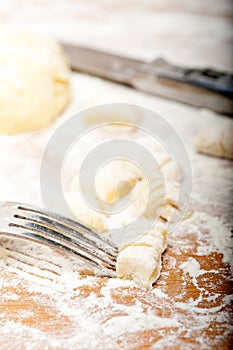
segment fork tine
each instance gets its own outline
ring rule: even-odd
[[[43,236],[40,231],[28,232],[29,228],[28,227],[24,229],[28,230],[20,233],[13,233],[14,236],[22,238],[26,238],[30,240],[36,241],[48,246],[56,247],[60,250],[71,253],[79,257],[79,259],[86,263],[91,267],[98,270],[101,273],[107,276],[112,277],[116,277],[116,276],[115,272],[107,267],[106,267],[101,263],[95,260],[94,260],[86,255],[81,253],[77,249],[72,249],[72,248],[65,245],[63,245],[59,240],[59,243],[52,239],[51,240]],[[9,226],[11,226],[15,228],[23,229],[23,226],[18,226],[13,224]],[[7,232],[4,232],[4,234],[7,234]],[[11,235],[11,233],[8,233],[9,234]]]
[[[70,242],[78,244],[82,248],[87,250],[94,255],[99,256],[98,251],[101,251],[102,256],[106,257],[106,262],[111,264],[112,260],[116,260],[116,254],[101,246],[94,241],[85,237],[82,233],[75,231],[72,229],[68,228],[62,224],[53,221],[48,218],[32,214],[26,215],[20,215],[16,214],[13,218],[19,219],[18,221],[19,223],[20,219],[36,224],[42,228],[47,228],[59,234],[59,237],[70,241]]]
[[[96,232],[73,220],[65,218],[61,215],[52,213],[46,210],[42,210],[23,204],[9,202],[4,203],[0,203],[0,208],[5,209],[8,215],[8,224],[5,217],[0,212],[0,215],[3,219],[3,232],[0,226],[0,233],[12,234],[19,237],[25,237],[35,241],[39,241],[44,244],[57,247],[74,254],[94,268],[108,276],[117,277],[114,271],[116,268],[116,264],[117,248],[113,246],[109,240],[99,236]],[[9,227],[11,227],[11,232],[9,232]]]
[[[80,248],[91,256],[96,258],[109,265],[109,267],[113,268],[115,267],[114,260],[108,258],[107,254],[104,255],[102,250],[100,255],[98,252],[98,250],[96,250],[94,244],[88,246],[88,245],[83,244],[83,242],[77,238],[74,238],[68,234],[63,233],[63,231],[60,231],[52,227],[53,226],[48,227],[44,225],[40,222],[35,220],[28,221],[31,219],[21,217],[17,215],[17,219],[19,218],[21,222],[17,221],[17,223],[10,223],[9,226],[14,227],[18,227],[24,229],[29,229],[33,231],[40,232],[51,238],[55,241],[62,242],[63,245],[70,245],[75,249]],[[22,224],[24,219],[26,219],[26,224]]]
[[[56,214],[50,211],[46,210],[40,210],[36,208],[30,207],[25,206],[27,205],[19,205],[17,209],[27,212],[27,216],[29,217],[29,213],[35,213],[40,215],[40,219],[44,218],[46,220],[50,220],[52,226],[56,225],[61,228],[66,230],[73,231],[71,232],[79,237],[81,232],[82,236],[82,239],[89,243],[93,244],[93,239],[98,248],[106,250],[116,258],[118,254],[118,248],[111,242],[106,238],[97,233],[91,229],[85,226],[81,223],[65,217],[59,214]]]

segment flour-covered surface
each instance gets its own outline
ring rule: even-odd
[[[74,258],[67,257],[36,244],[1,238],[0,257],[0,329],[1,349],[140,349],[230,349],[232,340],[232,328],[230,314],[232,300],[230,263],[233,259],[231,250],[233,173],[232,162],[196,154],[193,145],[194,137],[203,126],[210,127],[220,117],[209,111],[201,110],[140,93],[111,83],[79,74],[72,74],[73,103],[57,121],[48,128],[39,132],[12,136],[0,135],[0,200],[10,200],[41,204],[39,174],[41,158],[48,139],[62,122],[79,110],[101,103],[112,102],[125,102],[138,104],[151,109],[164,117],[176,128],[183,138],[190,154],[193,166],[193,199],[194,215],[180,226],[176,232],[170,235],[168,247],[163,257],[162,275],[151,291],[139,289],[131,282],[92,276],[80,271],[80,266]],[[64,39],[146,59],[161,55],[177,63],[214,66],[227,69],[231,69],[230,49],[230,14],[231,8],[230,1],[181,1],[177,0],[161,1],[84,1],[74,2],[61,0],[54,2],[19,1],[1,2],[0,11],[1,25],[19,25],[52,34]]]

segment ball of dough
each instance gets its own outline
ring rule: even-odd
[[[53,39],[24,31],[15,32],[9,31],[3,31],[0,36],[0,133],[10,134],[36,130],[46,126],[66,107],[71,98],[71,93],[69,79],[69,67],[61,47]]]

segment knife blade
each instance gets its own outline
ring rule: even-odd
[[[230,73],[217,71],[209,68],[199,69],[187,67],[182,67],[174,65],[161,58],[157,59],[152,62],[147,62],[108,53],[84,47],[62,43],[62,45],[67,56],[72,70],[96,76],[122,84],[126,85],[141,91],[188,104],[198,107],[204,108],[208,108],[220,113],[233,114],[233,75]]]

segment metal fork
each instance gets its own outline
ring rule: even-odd
[[[114,244],[96,232],[80,223],[49,211],[46,209],[40,209],[30,205],[14,202],[0,202],[0,234],[18,237],[38,242],[51,247],[60,249],[64,251],[75,255],[89,266],[93,268],[102,274],[111,277],[116,277],[115,271],[116,267],[116,258],[118,254],[118,249]]]

